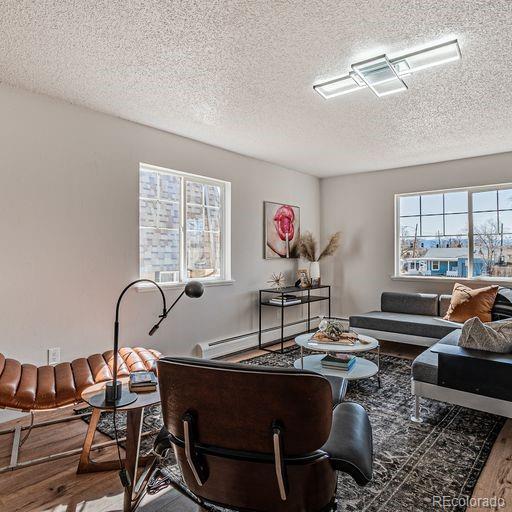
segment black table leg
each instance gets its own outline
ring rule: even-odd
[[[262,303],[261,305],[262,299],[262,293],[263,292],[259,291],[259,326],[258,339],[259,349],[261,349],[262,341]]]
[[[281,353],[284,353],[284,308],[285,310],[284,303],[284,294],[282,294],[282,300],[283,304],[281,306]]]
[[[309,333],[311,329],[311,323],[310,302],[310,291],[308,288],[308,303],[307,307],[308,311],[307,328],[307,332]]]

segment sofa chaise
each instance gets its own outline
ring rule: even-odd
[[[350,317],[350,326],[360,333],[369,334],[379,339],[430,346],[415,359],[412,365],[412,377],[411,382],[414,404],[413,421],[421,422],[420,397],[427,398],[512,418],[512,354],[500,354],[486,351],[467,349],[458,346],[462,324],[446,321],[442,319],[450,303],[450,295],[419,294],[408,294],[385,292],[381,298],[381,310]],[[493,321],[512,318],[512,289],[500,287],[492,312]]]
[[[359,315],[350,316],[349,321],[351,327],[361,334],[372,336],[380,340],[391,341],[424,346],[431,346],[455,330],[460,328],[461,324],[448,321],[443,319],[450,303],[450,296],[433,294],[385,292],[381,294],[381,311],[373,311]]]

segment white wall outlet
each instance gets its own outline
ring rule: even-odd
[[[52,348],[48,348],[48,364],[51,365],[55,365],[59,363],[60,363],[60,347],[56,347]]]

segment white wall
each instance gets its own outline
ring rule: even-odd
[[[512,153],[495,155],[370,173],[343,176],[321,180],[321,214],[322,236],[324,240],[330,233],[341,230],[343,235],[342,248],[332,260],[326,260],[322,270],[324,278],[333,284],[333,312],[343,316],[378,308],[380,303],[380,293],[385,290],[398,291],[413,291],[449,293],[454,283],[393,281],[390,277],[394,272],[394,194],[457,187],[482,185],[512,182]]]
[[[47,347],[61,347],[63,360],[108,349],[111,344],[115,300],[125,284],[138,277],[138,170],[140,161],[232,182],[232,273],[236,283],[229,286],[208,287],[199,302],[184,298],[152,339],[146,335],[160,310],[159,294],[132,291],[126,298],[121,315],[121,336],[123,345],[153,346],[168,354],[190,354],[197,342],[222,339],[256,331],[258,322],[256,290],[263,287],[272,272],[287,271],[290,276],[297,269],[297,261],[263,260],[263,200],[287,202],[301,206],[302,227],[319,233],[319,179],[187,139],[16,89],[0,86],[0,177],[0,230],[1,236],[0,267],[3,271],[0,286],[0,351],[27,362],[45,363]],[[266,325],[278,324],[277,311],[267,312]],[[178,293],[174,290],[166,292],[169,300]]]
[[[131,292],[122,307],[122,344],[153,346],[168,354],[190,354],[197,342],[228,338],[256,331],[258,322],[256,289],[263,287],[272,272],[286,271],[290,282],[298,265],[297,261],[263,260],[263,200],[290,202],[301,207],[302,228],[318,233],[321,219],[323,240],[330,233],[341,229],[344,241],[338,254],[322,264],[322,278],[333,284],[334,312],[342,316],[378,307],[381,290],[426,291],[449,291],[451,284],[392,281],[394,250],[394,193],[399,193],[512,181],[512,153],[372,173],[349,175],[319,181],[315,178],[180,137],[27,92],[0,86],[0,141],[0,218],[2,279],[0,289],[0,351],[28,362],[45,363],[47,347],[61,346],[63,360],[107,349],[111,344],[114,307],[118,293],[127,282],[138,277],[138,164],[144,162],[232,181],[232,268],[235,285],[208,288],[200,301],[182,300],[154,338],[146,336],[160,308],[158,294]],[[278,311],[266,311],[265,326],[278,325]],[[169,301],[177,294],[176,290],[166,291]],[[289,321],[298,318],[289,313]]]

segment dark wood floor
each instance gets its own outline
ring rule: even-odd
[[[122,488],[116,472],[76,475],[78,456],[64,459],[0,475],[0,512],[32,511],[73,512],[98,512],[117,511],[122,509]],[[474,497],[504,497],[510,506],[500,511],[512,510],[512,423],[509,419],[505,425],[495,445],[474,491]],[[86,424],[80,420],[35,430],[23,448],[21,459],[33,458],[81,446],[86,430]],[[187,512],[198,511],[197,507],[174,491],[170,490],[144,499],[139,510],[144,512],[171,511]],[[407,358],[413,358],[423,349],[410,346],[382,343],[382,352]],[[9,463],[11,436],[1,436],[0,441],[0,467]],[[41,420],[73,413],[72,408],[65,410],[54,411],[41,414]],[[228,358],[231,362],[260,355],[258,350]],[[113,457],[112,448],[107,448],[98,453],[98,459]],[[103,434],[98,434],[97,440],[108,440]],[[489,508],[481,508],[481,512],[489,512]],[[8,424],[1,426],[7,428]]]

